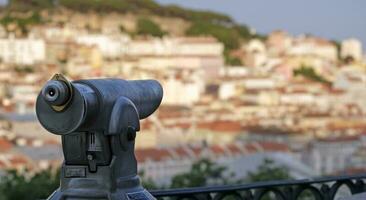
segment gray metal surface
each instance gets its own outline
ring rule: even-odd
[[[37,117],[43,127],[49,131],[62,137],[63,152],[65,160],[62,167],[60,188],[48,198],[54,200],[62,199],[66,200],[87,199],[109,200],[134,199],[155,199],[141,186],[137,171],[137,163],[134,153],[135,137],[140,128],[139,120],[148,117],[159,107],[163,94],[162,88],[158,82],[153,80],[129,81],[117,79],[98,79],[69,82],[61,75],[55,75],[52,81],[47,83],[37,98],[36,109]]]
[[[340,199],[341,200],[366,200],[366,193],[362,193],[354,195],[353,195],[349,197],[345,197]]]

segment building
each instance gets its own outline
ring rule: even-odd
[[[334,62],[337,60],[337,49],[335,45],[329,41],[324,39],[314,37],[304,36],[299,36],[293,40],[291,47],[287,50],[287,54],[289,55],[296,56],[314,56],[318,57]]]
[[[127,44],[125,55],[126,58],[136,60],[136,67],[146,70],[152,70],[159,71],[171,69],[190,70],[204,70],[205,76],[202,78],[206,78],[218,77],[220,74],[220,69],[224,66],[223,49],[224,49],[223,44],[219,42],[215,39],[210,37],[186,38],[176,37],[178,38],[166,38],[160,39],[154,38],[139,40],[134,40]]]
[[[350,167],[349,165],[349,161],[351,157],[359,148],[362,144],[359,136],[346,136],[334,137],[334,136],[316,140],[310,143],[309,150],[305,151],[303,156],[304,162],[308,164],[317,174],[327,175],[342,171]]]
[[[39,62],[45,61],[46,53],[45,41],[42,39],[30,38],[32,37],[24,38],[16,38],[13,36],[6,38],[0,38],[0,58],[2,62],[21,65],[33,65]]]
[[[171,180],[175,175],[187,172],[189,171],[193,163],[203,158],[207,158],[213,160],[219,165],[227,167],[224,175],[229,175],[234,174],[234,176],[229,178],[236,180],[243,180],[249,172],[253,172],[267,159],[273,160],[276,165],[284,167],[288,169],[291,176],[298,178],[310,177],[314,175],[310,169],[299,162],[289,150],[285,144],[270,142],[242,143],[240,142],[222,145],[194,146],[194,145],[169,148],[153,148],[137,150],[136,155],[138,162],[140,171],[144,173],[144,178],[154,180],[159,186],[166,186],[170,184]]]
[[[177,105],[190,106],[192,105],[199,100],[201,95],[203,91],[203,85],[196,81],[188,80],[177,79],[173,77],[171,77],[166,80],[162,82],[162,84],[164,91],[164,96],[162,102],[163,104],[170,105]]]
[[[156,38],[136,40],[132,40],[128,45],[128,49],[125,53],[129,56],[191,56],[195,57],[216,56],[221,56],[224,49],[223,44],[219,42],[215,39],[211,37],[168,37],[163,39]]]
[[[287,33],[283,31],[274,31],[268,35],[268,40],[267,38],[266,44],[268,48],[268,53],[273,56],[280,56],[284,54],[291,45],[292,44],[292,40],[291,36]]]
[[[254,40],[250,40],[248,44],[244,47],[246,53],[245,60],[245,65],[256,67],[260,67],[265,65],[266,64],[268,59],[267,56],[267,52],[265,44],[261,41],[257,39],[252,39]]]
[[[115,58],[120,56],[126,52],[130,51],[127,46],[127,42],[130,41],[130,37],[123,35],[115,35],[93,34],[86,34],[88,35],[84,35],[76,36],[75,39],[76,43],[91,46],[97,46],[102,53],[104,57],[109,58]]]
[[[351,58],[355,61],[361,61],[363,56],[362,45],[362,44],[359,40],[352,38],[342,41],[341,46],[341,52],[340,54],[343,59],[350,58]]]

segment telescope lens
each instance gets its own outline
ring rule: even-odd
[[[61,81],[49,81],[44,87],[42,90],[42,95],[45,101],[51,105],[55,106],[59,106],[65,104],[70,96],[70,93],[68,88],[66,84]]]
[[[51,88],[48,93],[52,98],[55,94],[55,90],[52,88]]]

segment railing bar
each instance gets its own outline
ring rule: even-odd
[[[187,194],[209,193],[222,192],[226,192],[238,190],[245,190],[261,188],[270,187],[277,187],[293,185],[321,184],[322,183],[349,180],[351,179],[354,180],[366,179],[366,174],[361,174],[359,175],[347,176],[327,177],[312,179],[288,180],[274,181],[261,182],[246,184],[235,185],[223,186],[210,186],[206,187],[186,188],[175,189],[161,190],[156,190],[150,191],[154,197],[164,196],[177,196]]]

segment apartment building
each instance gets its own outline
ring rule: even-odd
[[[0,38],[0,58],[2,62],[20,65],[33,65],[37,63],[45,60],[46,54],[46,45],[44,39],[38,39],[30,37],[26,38],[16,38],[11,36],[6,38]]]

